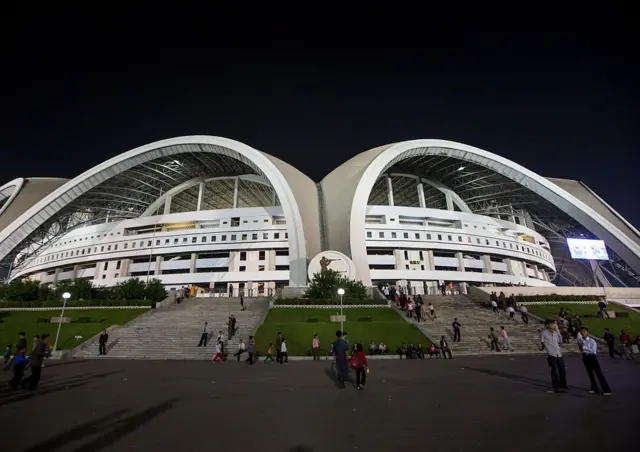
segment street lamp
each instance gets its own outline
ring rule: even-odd
[[[339,288],[337,292],[340,298],[340,312],[341,330],[344,334],[344,326],[343,307],[343,295],[345,294],[345,290],[343,288]]]
[[[57,344],[59,337],[62,323],[62,319],[63,319],[67,301],[71,296],[72,295],[68,292],[64,292],[62,295],[63,301],[63,305],[59,320],[57,332],[54,344],[53,351],[54,352],[55,352],[57,348]]]

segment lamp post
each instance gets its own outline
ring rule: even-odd
[[[337,292],[340,298],[340,314],[341,330],[344,334],[344,325],[343,306],[343,296],[345,292],[344,288],[339,288]]]
[[[54,344],[53,351],[54,353],[57,349],[57,344],[59,337],[61,329],[62,321],[63,316],[64,318],[64,313],[66,306],[67,301],[71,296],[70,292],[66,292],[62,294],[63,301],[63,305],[59,320],[58,327]]]

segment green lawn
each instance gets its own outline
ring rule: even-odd
[[[58,349],[71,349],[94,336],[102,330],[112,325],[123,325],[147,311],[147,309],[79,310],[65,310],[65,317],[72,317],[71,324],[62,324],[58,346]],[[26,332],[29,347],[31,347],[33,335],[47,333],[51,335],[51,345],[54,342],[58,324],[38,322],[38,318],[47,319],[60,316],[60,311],[52,310],[50,311],[0,311],[0,345],[4,353],[5,345],[15,345],[18,341],[18,333],[22,331]],[[90,317],[90,323],[73,323],[73,322],[82,317]],[[83,336],[83,340],[77,341],[73,338],[78,335]]]
[[[606,319],[596,318],[595,315],[599,309],[596,304],[575,304],[568,303],[560,305],[527,304],[528,311],[544,319],[557,319],[561,307],[571,314],[578,314],[581,318],[583,325],[587,327],[592,335],[602,338],[604,334],[604,328],[609,328],[616,338],[620,335],[620,330],[624,329],[632,337],[640,336],[640,314],[634,311],[630,310],[618,305],[609,304],[608,310],[618,313],[623,312],[628,312],[630,317]]]
[[[314,333],[319,335],[322,354],[326,356],[329,344],[335,340],[336,330],[340,329],[340,324],[330,322],[330,316],[337,314],[337,310],[331,309],[297,308],[277,308],[271,309],[265,322],[261,325],[256,334],[257,349],[263,356],[270,343],[275,343],[277,333],[281,331],[287,342],[289,356],[304,356],[310,354],[312,340]],[[348,339],[351,344],[359,342],[363,344],[367,353],[371,339],[377,343],[384,341],[392,355],[402,342],[420,344],[426,347],[430,342],[416,327],[403,320],[392,308],[350,308],[343,311],[346,318],[344,328],[348,333]]]

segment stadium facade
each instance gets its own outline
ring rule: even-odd
[[[638,286],[640,267],[640,233],[584,184],[575,181],[544,178],[507,159],[464,144],[440,140],[415,140],[379,147],[356,155],[316,183],[287,163],[236,141],[213,136],[190,136],[158,141],[118,155],[71,180],[39,178],[17,179],[0,187],[0,260],[12,278],[31,278],[48,284],[80,277],[99,285],[111,285],[131,277],[158,278],[169,287],[191,285],[219,294],[244,292],[253,295],[268,295],[279,287],[305,287],[311,269],[308,264],[327,250],[348,260],[349,273],[367,285],[386,282],[412,287],[415,292],[430,291],[443,282],[506,285]],[[582,261],[570,259],[566,238],[599,238],[606,241],[609,261]]]

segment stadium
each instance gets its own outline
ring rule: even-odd
[[[237,141],[213,136],[188,136],[159,141],[123,153],[70,180],[54,178],[18,178],[0,187],[0,260],[9,280],[27,278],[50,284],[79,277],[107,287],[130,278],[159,278],[167,288],[191,286],[205,293],[220,295],[243,293],[249,296],[270,296],[279,288],[304,288],[322,256],[338,270],[342,258],[345,271],[368,286],[385,283],[409,287],[415,293],[430,293],[443,283],[490,285],[638,287],[640,280],[640,233],[581,181],[546,178],[500,156],[463,144],[440,140],[414,140],[383,146],[357,154],[317,183],[289,164]],[[567,239],[579,240],[570,248]]]

